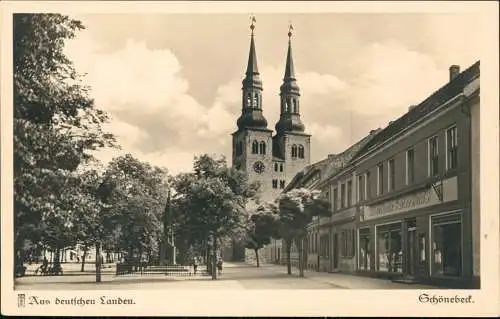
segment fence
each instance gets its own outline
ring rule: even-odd
[[[175,276],[179,277],[190,276],[204,276],[208,275],[208,273],[205,266],[198,266],[196,274],[194,272],[194,268],[190,266],[176,265],[154,265],[143,263],[136,264],[130,263],[118,263],[116,266],[116,276],[135,275],[153,275],[157,274],[159,275],[163,274],[169,276]]]

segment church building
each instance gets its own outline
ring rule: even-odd
[[[280,87],[279,97],[280,117],[275,126],[276,132],[268,128],[268,123],[264,115],[264,109],[262,98],[263,86],[258,69],[254,35],[255,26],[252,22],[250,48],[246,75],[242,82],[242,103],[241,114],[237,121],[237,129],[232,135],[232,160],[233,166],[247,172],[250,182],[260,182],[260,197],[262,201],[272,201],[279,195],[294,176],[305,167],[310,164],[310,141],[311,135],[305,133],[305,127],[301,120],[300,111],[300,90],[296,80],[291,47],[292,26],[288,33],[288,48],[283,83]]]

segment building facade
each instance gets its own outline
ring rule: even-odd
[[[456,66],[450,66],[450,81],[419,104],[409,108],[408,112],[382,129],[377,130],[358,143],[359,147],[343,166],[337,168],[333,174],[327,174],[315,187],[322,190],[331,203],[332,215],[310,224],[309,248],[311,257],[308,261],[312,268],[321,271],[331,271],[354,272],[360,275],[386,277],[401,281],[410,282],[414,281],[460,287],[478,287],[480,275],[479,142],[479,117],[480,110],[479,89],[480,65],[479,61],[463,72]],[[300,182],[286,188],[303,187]]]
[[[356,179],[360,183],[358,188],[359,212],[357,231],[357,253],[358,273],[390,277],[460,286],[474,285],[474,251],[478,246],[478,234],[473,233],[474,227],[479,221],[476,199],[472,197],[472,184],[477,182],[477,176],[472,180],[472,167],[479,164],[472,161],[474,157],[471,124],[471,115],[479,105],[479,61],[461,74],[456,66],[450,67],[450,81],[424,101],[410,110],[383,130],[357,154],[351,164],[356,167]]]
[[[237,121],[237,129],[232,135],[232,166],[246,172],[250,183],[258,182],[260,186],[259,193],[260,200],[270,202],[275,200],[294,176],[310,163],[310,135],[305,132],[305,127],[301,120],[300,88],[297,83],[292,55],[291,28],[288,34],[288,48],[283,83],[280,88],[279,106],[280,110],[280,117],[275,126],[275,132],[268,128],[268,123],[263,113],[262,93],[263,86],[258,69],[254,35],[254,24],[252,24],[249,57],[245,77],[242,82],[242,101],[241,114]],[[270,249],[263,249],[262,256],[263,261],[271,259]],[[241,255],[241,243],[234,243],[233,247],[238,245],[239,254],[233,250],[233,255]],[[281,245],[281,241],[274,241],[270,246],[275,248]],[[253,258],[253,252],[243,254],[248,258]]]

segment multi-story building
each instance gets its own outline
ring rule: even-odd
[[[463,72],[455,65],[450,67],[450,81],[419,104],[409,108],[408,112],[371,136],[345,166],[317,185],[317,189],[323,189],[323,183],[331,186],[325,191],[331,202],[333,212],[327,223],[310,223],[311,235],[326,238],[328,228],[329,240],[320,240],[319,271],[354,271],[362,275],[389,277],[401,281],[416,281],[460,287],[478,287],[480,275],[480,258],[479,161],[480,65],[479,61]],[[297,183],[286,188],[301,187]]]
[[[357,172],[356,177],[361,183],[359,190],[364,196],[359,199],[360,212],[358,226],[358,271],[366,273],[394,277],[407,277],[421,281],[462,285],[472,283],[474,275],[474,253],[478,254],[479,237],[476,232],[479,214],[476,199],[472,197],[472,185],[477,182],[478,176],[472,174],[472,167],[480,165],[473,160],[479,153],[473,153],[473,133],[471,115],[478,113],[479,101],[479,61],[460,74],[458,65],[450,67],[450,81],[436,92],[385,128],[356,155],[352,162]]]
[[[285,192],[295,188],[306,188],[321,191],[321,197],[330,202],[330,208],[332,212],[332,217],[314,217],[312,222],[308,227],[308,234],[304,244],[304,250],[307,268],[325,271],[330,271],[334,270],[333,263],[339,260],[331,258],[334,255],[331,249],[334,236],[338,236],[332,227],[338,223],[346,222],[344,218],[337,218],[336,212],[340,212],[345,208],[347,204],[354,205],[354,198],[348,199],[348,192],[345,192],[343,197],[345,201],[341,208],[337,202],[340,198],[336,188],[334,190],[333,183],[339,181],[336,177],[347,169],[351,158],[369,141],[374,137],[378,130],[372,130],[369,135],[354,144],[346,150],[338,154],[330,154],[327,158],[313,164],[305,168],[302,172],[298,173],[286,187]],[[298,256],[295,245],[292,248],[291,259],[293,265],[298,264]],[[340,247],[338,242],[334,247]]]
[[[242,82],[242,103],[241,114],[237,121],[237,129],[232,135],[232,166],[246,172],[250,183],[258,182],[260,186],[259,196],[261,201],[273,202],[283,190],[288,182],[301,170],[310,163],[310,135],[305,132],[305,127],[301,120],[300,88],[297,83],[292,55],[291,28],[288,33],[288,48],[283,83],[280,88],[280,117],[275,126],[276,132],[268,128],[268,123],[263,113],[263,105],[262,96],[263,86],[258,68],[254,36],[254,24],[251,24],[251,32],[250,49],[246,74]],[[242,256],[242,246],[233,241],[233,246],[238,246],[239,254],[232,248],[232,255]],[[262,260],[270,259],[269,255],[263,252]],[[280,245],[281,241],[275,241],[272,246]],[[249,251],[246,256],[253,257],[253,252]]]

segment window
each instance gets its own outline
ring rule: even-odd
[[[304,147],[301,145],[299,145],[298,148],[298,157],[302,159],[304,158]]]
[[[319,254],[321,257],[328,258],[329,244],[328,238],[328,234],[324,235],[321,235],[320,238],[320,249]]]
[[[358,175],[357,178],[357,202],[363,201],[364,199],[365,194],[364,187],[365,187],[363,175]]]
[[[285,181],[284,180],[280,180],[280,189],[284,189],[285,187]]]
[[[291,153],[291,157],[294,158],[298,157],[297,156],[297,147],[296,145],[292,145]]]
[[[395,188],[395,163],[394,159],[390,159],[388,162],[388,189],[389,191],[393,191]]]
[[[461,240],[462,242],[461,218],[460,214],[449,214],[445,215],[435,216],[431,217],[432,223],[432,236],[431,240],[432,244],[431,252],[432,270],[432,275],[457,277],[461,276],[462,268],[462,261]]]
[[[359,245],[360,249],[359,258],[359,269],[362,270],[366,270],[364,271],[370,270],[371,256],[370,228],[359,229]]]
[[[447,170],[457,169],[458,159],[458,154],[457,150],[458,146],[457,133],[457,128],[455,127],[451,127],[453,128],[449,128],[446,132],[446,146],[447,150],[446,157],[446,166]]]
[[[333,209],[334,211],[338,209],[338,189],[336,188],[334,188],[333,193]]]
[[[436,135],[428,140],[428,144],[429,166],[429,176],[435,176],[439,173],[438,150],[438,139]]]
[[[258,154],[258,150],[259,146],[257,141],[253,141],[252,144],[252,154]]]
[[[350,179],[347,183],[347,207],[350,207],[352,204],[352,182]]]
[[[272,182],[272,186],[273,188],[277,188],[278,186],[278,180],[277,179],[273,179]]]
[[[258,109],[258,93],[255,92],[253,98],[253,106],[257,107]]]
[[[341,204],[340,208],[344,208],[345,207],[346,191],[345,186],[346,186],[345,184],[341,184],[341,191],[340,196],[341,196],[340,200],[341,200],[340,206]]]
[[[409,185],[413,183],[414,181],[415,160],[414,155],[414,149],[411,149],[406,152],[406,184]]]
[[[250,107],[252,102],[252,99],[250,91],[247,95],[247,99],[246,102],[248,107]]]
[[[355,230],[353,229],[343,229],[341,233],[341,256],[343,257],[350,258],[354,257],[355,253],[355,236],[354,238]]]
[[[378,165],[377,166],[377,195],[382,195],[384,190],[384,172],[383,165],[382,163]]]
[[[371,179],[370,177],[370,173],[368,170],[365,174],[365,199],[369,199],[371,196],[371,192],[370,183]]]
[[[266,154],[266,143],[263,141],[261,141],[259,145],[260,153],[261,154]]]
[[[275,163],[274,165],[274,169],[277,173],[278,169],[278,163]]]
[[[280,172],[283,172],[283,164],[280,164]]]
[[[376,236],[377,244],[377,263],[379,271],[398,272],[398,273],[402,272],[402,250],[401,227],[401,223],[397,223],[393,224],[387,225],[377,227],[377,238]]]

